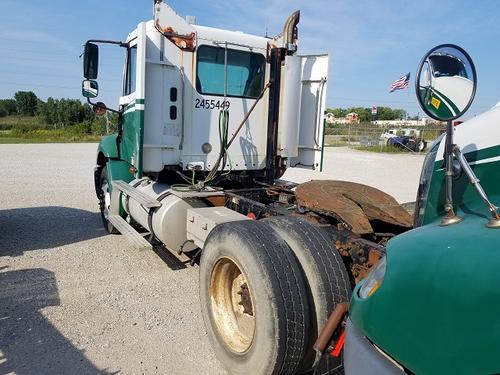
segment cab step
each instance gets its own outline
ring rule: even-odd
[[[127,183],[121,180],[117,180],[112,182],[113,188],[118,190],[133,199],[146,208],[150,208],[159,207],[162,205],[159,201],[152,197],[136,189]]]
[[[152,244],[149,242],[128,223],[121,216],[117,215],[110,215],[108,219],[111,224],[122,234],[133,247],[139,250],[148,250],[152,249]]]

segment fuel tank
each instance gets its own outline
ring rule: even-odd
[[[143,227],[155,235],[165,246],[169,250],[175,252],[186,252],[194,250],[198,247],[191,242],[187,242],[186,231],[186,217],[188,208],[199,208],[208,206],[202,200],[195,198],[180,198],[173,194],[170,189],[170,185],[156,182],[146,178],[132,181],[130,185],[144,193],[154,198],[162,203],[160,207],[149,209],[145,208],[133,199],[127,196],[122,196],[122,205],[127,213],[138,223]]]

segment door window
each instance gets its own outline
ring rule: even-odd
[[[124,95],[126,96],[136,91],[136,78],[137,56],[137,46],[134,46],[127,49],[127,63],[126,76],[124,88]]]

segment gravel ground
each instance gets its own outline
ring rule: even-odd
[[[366,152],[353,150],[346,147],[332,147],[326,149],[324,157],[324,172],[299,169],[298,168],[290,169],[284,174],[283,179],[300,183],[315,179],[330,179],[351,181],[366,184],[377,188],[391,195],[400,203],[415,201],[421,169],[424,158],[423,154],[397,154]]]
[[[121,236],[107,235],[102,228],[93,189],[93,171],[96,144],[1,145],[0,150],[0,167],[4,172],[0,205],[0,374],[85,374],[108,373],[133,374],[218,374],[223,372],[210,347],[200,313],[196,267],[184,267],[170,257],[150,251],[140,252],[131,250]],[[373,154],[338,148],[328,148],[325,157],[326,172],[290,171],[283,178],[299,182],[315,178],[343,179],[367,183],[393,194],[400,202],[413,201],[423,156]]]

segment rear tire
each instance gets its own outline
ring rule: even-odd
[[[222,224],[213,229],[205,243],[200,262],[200,296],[202,313],[207,331],[217,357],[230,374],[292,374],[296,372],[308,344],[309,323],[310,319],[307,303],[307,296],[301,271],[293,254],[284,241],[280,238],[264,223],[253,221],[243,221]]]
[[[412,150],[410,151],[416,152],[418,151],[417,146],[417,141],[413,139],[408,140],[408,141],[406,145],[407,149]]]
[[[427,145],[427,143],[423,140],[421,139],[417,139],[417,150],[418,152],[422,152],[426,149]]]
[[[110,184],[107,170],[107,166],[104,166],[101,171],[99,183],[98,196],[102,222],[104,227],[108,233],[113,234],[119,234],[119,231],[108,221],[111,198]]]
[[[337,250],[333,247],[333,243],[321,229],[300,218],[285,216],[264,219],[288,245],[292,250],[297,258],[306,279],[308,293],[310,298],[312,321],[307,354],[300,366],[300,371],[306,371],[312,368],[319,360],[313,348],[314,343],[337,304],[343,302],[349,302],[351,294],[351,287],[348,274],[342,259]]]

